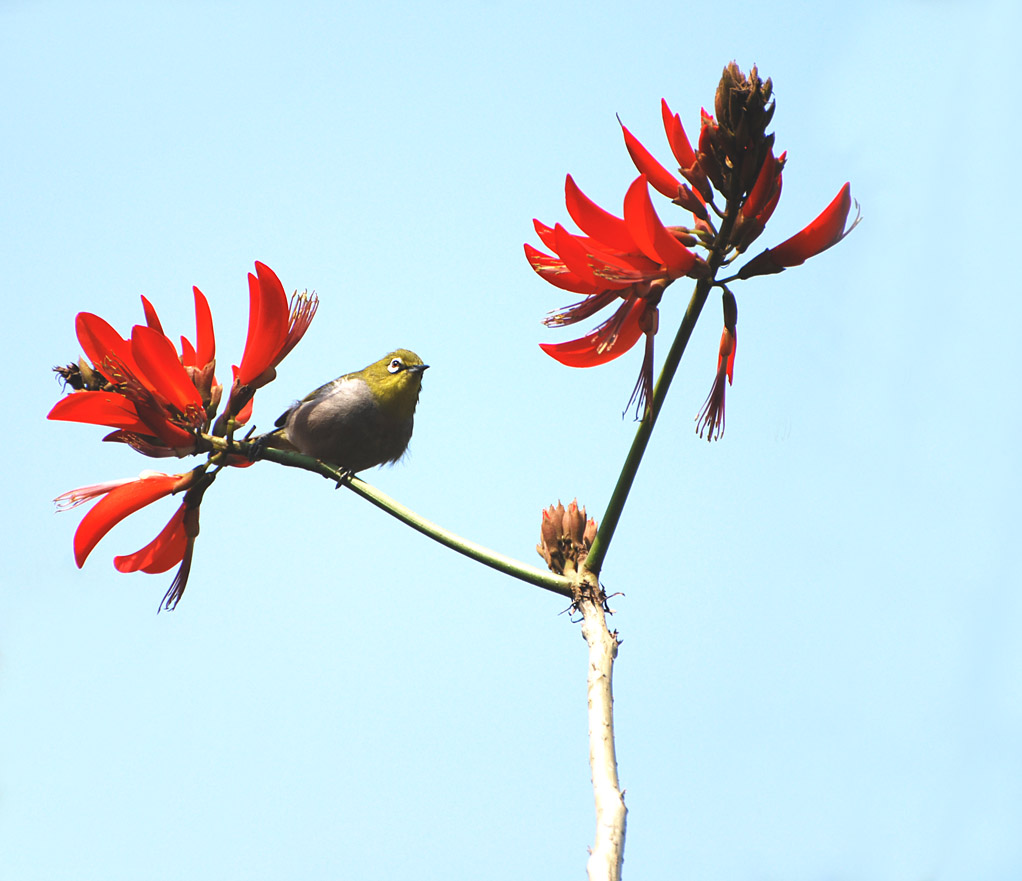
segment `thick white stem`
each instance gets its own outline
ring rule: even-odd
[[[589,648],[589,662],[587,682],[590,758],[596,813],[596,835],[587,864],[588,878],[593,881],[618,881],[621,877],[625,836],[626,810],[618,780],[613,725],[612,671],[618,645],[616,634],[608,631],[602,601],[602,592],[595,598],[586,597],[578,604],[582,615],[582,632]]]

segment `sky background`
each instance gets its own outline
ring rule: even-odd
[[[222,475],[206,497],[190,584],[176,612],[155,614],[172,576],[119,575],[110,560],[147,544],[178,504],[169,499],[124,521],[77,571],[70,543],[84,509],[55,515],[51,499],[70,488],[174,465],[99,442],[104,429],[44,420],[60,393],[50,368],[78,358],[74,314],[93,310],[127,334],[148,295],[170,333],[193,333],[191,285],[206,292],[216,324],[220,378],[241,358],[247,319],[246,273],[261,259],[292,289],[316,289],[322,305],[308,334],[256,400],[255,422],[264,429],[296,396],[404,346],[429,362],[409,457],[364,477],[426,517],[534,565],[542,507],[576,497],[599,519],[636,426],[622,416],[641,358],[638,349],[599,370],[569,370],[542,354],[536,343],[573,337],[541,326],[542,315],[572,299],[533,275],[521,251],[536,218],[565,224],[564,174],[615,213],[633,176],[615,114],[667,165],[658,101],[665,97],[692,134],[728,60],[774,78],[777,146],[788,151],[783,198],[759,246],[775,245],[811,220],[849,179],[865,220],[841,245],[795,270],[737,285],[739,342],[724,439],[708,445],[693,429],[715,371],[721,312],[712,297],[682,363],[603,569],[623,644],[614,673],[619,767],[629,809],[625,878],[981,881],[1022,877],[1022,568],[1013,545],[1020,527],[1018,201],[1018,4],[1012,2],[738,3],[470,3],[383,3],[368,4],[0,3],[1,216],[8,464],[0,526],[0,876],[3,880],[581,878],[594,827],[585,720],[585,646],[561,599],[453,555],[316,476],[267,464]],[[682,280],[662,304],[658,367],[691,293]],[[653,197],[667,224],[689,216]]]

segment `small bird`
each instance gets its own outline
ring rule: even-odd
[[[258,439],[256,445],[289,448],[342,468],[352,474],[377,465],[397,461],[405,452],[412,434],[414,413],[419,395],[423,373],[428,367],[418,355],[406,349],[398,349],[360,371],[344,375],[322,386],[294,404],[275,421],[276,430]]]

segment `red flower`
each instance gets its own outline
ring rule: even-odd
[[[256,275],[248,274],[250,302],[249,322],[246,343],[240,365],[233,368],[234,380],[226,413],[241,424],[250,418],[252,397],[257,389],[267,384],[276,377],[275,368],[298,343],[310,325],[318,307],[318,297],[295,293],[289,307],[283,286],[274,272],[263,263],[255,262]]]
[[[196,318],[196,341],[194,345],[184,336],[180,337],[181,347],[180,360],[187,374],[200,393],[208,418],[216,413],[223,387],[218,383],[214,374],[215,364],[215,339],[211,314],[207,300],[198,287],[193,286]],[[142,301],[147,324],[152,329],[164,334],[162,325],[154,308],[144,295]]]
[[[663,122],[668,141],[681,173],[696,191],[681,183],[665,168],[654,157],[622,123],[621,127],[627,150],[638,170],[646,176],[655,189],[693,212],[699,218],[708,219],[705,203],[712,200],[713,193],[708,180],[687,137],[679,115],[671,112],[666,100],[662,99],[661,104]]]
[[[193,288],[196,317],[195,343],[182,336],[180,354],[165,333],[156,310],[145,296],[142,301],[146,324],[133,327],[129,339],[122,338],[107,322],[92,313],[81,312],[76,319],[76,332],[87,359],[56,370],[75,391],[55,404],[47,418],[104,425],[116,429],[104,439],[122,441],[148,456],[182,456],[202,450],[201,433],[208,432],[221,400],[222,387],[215,378],[215,337],[208,303],[199,288]],[[163,572],[180,563],[177,575],[160,605],[170,610],[178,603],[186,585],[199,524],[199,506],[217,471],[207,463],[184,475],[147,473],[134,480],[114,481],[74,490],[57,498],[58,507],[67,508],[103,496],[81,522],[74,540],[75,559],[79,568],[104,535],[126,516],[166,495],[185,491],[184,502],[155,540],[133,554],[115,557],[114,564],[119,571]],[[263,264],[256,263],[257,276],[249,275],[251,308],[248,340],[234,387],[235,419],[250,408],[255,390],[273,379],[275,367],[298,342],[316,313],[317,298],[296,294],[290,314],[283,289],[275,274]],[[217,460],[217,466],[252,464],[238,457]],[[227,432],[216,425],[212,432],[221,436]]]
[[[104,383],[103,389],[84,389],[59,400],[47,416],[51,419],[104,425],[121,430],[111,439],[122,440],[135,434],[147,446],[165,455],[190,453],[195,449],[195,431],[203,428],[208,422],[202,396],[182,364],[172,343],[159,331],[147,326],[136,325],[129,340],[125,340],[106,322],[94,314],[83,312],[76,317],[77,335],[94,371]]]
[[[550,254],[525,245],[526,255],[535,272],[553,285],[584,295],[584,299],[551,314],[544,321],[549,326],[564,326],[587,318],[614,304],[615,312],[585,336],[562,344],[540,344],[543,351],[570,367],[595,367],[619,356],[645,337],[645,359],[631,399],[648,408],[653,388],[653,343],[659,319],[658,306],[667,286],[684,274],[724,290],[725,324],[718,355],[718,369],[711,392],[697,418],[699,434],[715,439],[724,431],[725,386],[732,381],[736,338],[737,305],[726,283],[794,266],[838,242],[857,224],[844,228],[852,200],[848,183],[824,213],[797,235],[753,259],[731,278],[716,280],[717,269],[730,265],[763,232],[780,199],[787,153],[774,156],[774,135],[766,132],[773,115],[772,82],[761,78],[754,66],[747,76],[733,62],[725,68],[714,99],[715,118],[703,108],[697,145],[694,149],[677,114],[662,99],[661,112],[664,128],[680,177],[660,163],[622,123],[625,147],[641,175],[630,187],[625,198],[623,219],[610,214],[588,200],[567,176],[566,191],[567,210],[584,235],[572,235],[559,225],[551,228],[534,221],[536,230]],[[647,184],[693,215],[692,227],[667,227],[660,221],[650,200]],[[706,259],[688,250],[695,245],[706,249]]]
[[[83,518],[75,534],[74,549],[76,565],[81,568],[89,555],[103,537],[118,523],[131,514],[164,497],[188,488],[195,480],[194,472],[171,475],[154,472],[144,472],[138,478],[112,481],[102,484],[84,487],[69,491],[57,497],[55,501],[60,509],[70,509],[98,496],[102,498]]]
[[[205,476],[203,466],[188,473],[171,475],[154,472],[145,472],[135,479],[109,481],[103,484],[84,487],[64,493],[55,500],[60,509],[69,509],[97,497],[102,497],[83,518],[75,534],[74,547],[76,565],[81,568],[94,548],[111,529],[129,515],[166,496],[185,491],[185,499],[168,523],[152,542],[133,554],[114,557],[114,567],[121,572],[141,571],[152,574],[164,572],[181,563],[173,583],[161,602],[161,608],[174,609],[187,584],[195,538],[198,534],[199,510],[202,494],[212,481],[212,476]]]
[[[648,337],[647,354],[640,377],[639,405],[647,401],[652,390],[652,337],[656,331],[657,306],[665,287],[681,275],[700,273],[703,262],[680,241],[685,235],[663,226],[650,201],[646,176],[640,175],[629,188],[624,199],[623,218],[616,217],[589,200],[568,174],[565,187],[565,199],[570,216],[587,236],[570,234],[558,223],[553,229],[535,220],[534,225],[541,240],[556,256],[544,253],[526,244],[525,253],[536,273],[556,286],[586,295],[586,299],[556,312],[546,319],[547,326],[562,326],[587,318],[618,300],[624,300],[612,316],[591,333],[579,339],[559,344],[540,344],[543,350],[560,362],[574,367],[588,367],[606,363],[630,349],[644,332]]]
[[[778,159],[774,157],[772,148],[767,153],[755,183],[739,212],[731,238],[738,253],[743,253],[750,244],[762,233],[780,198],[782,187],[782,170],[786,160],[786,153],[782,153]]]
[[[744,279],[759,275],[777,273],[789,267],[800,265],[810,258],[840,242],[861,220],[859,213],[846,229],[846,224],[852,203],[850,184],[846,182],[837,195],[818,217],[796,234],[773,248],[765,250],[743,266],[736,277]]]
[[[725,378],[729,386],[732,382],[737,340],[736,324],[737,320],[737,305],[733,294],[726,289],[723,297],[724,319],[725,324],[721,337],[719,346],[717,372],[710,392],[702,408],[696,418],[696,430],[700,437],[706,436],[708,441],[716,440],[723,434],[725,426],[725,395],[726,391]]]

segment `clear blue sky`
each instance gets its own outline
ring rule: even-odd
[[[77,571],[70,546],[81,512],[53,514],[57,493],[153,466],[124,447],[99,444],[103,429],[44,421],[59,392],[49,368],[78,357],[73,315],[93,310],[124,330],[141,319],[139,293],[154,301],[169,331],[192,333],[190,285],[207,293],[216,319],[221,377],[241,357],[247,310],[245,275],[257,258],[273,266],[287,288],[317,289],[323,305],[307,337],[257,398],[255,422],[266,427],[293,398],[400,345],[430,362],[408,460],[365,477],[429,518],[534,564],[541,507],[576,496],[599,518],[635,426],[621,416],[639,364],[638,350],[600,370],[569,370],[546,357],[535,344],[569,337],[541,327],[542,314],[570,300],[532,274],[521,251],[534,218],[565,222],[564,173],[613,211],[633,176],[614,113],[665,160],[658,101],[665,96],[692,132],[726,62],[755,63],[775,81],[777,146],[788,151],[783,197],[762,244],[774,244],[804,225],[848,179],[866,220],[843,244],[798,269],[738,286],[739,347],[724,440],[711,446],[694,436],[694,420],[715,371],[720,307],[710,304],[686,354],[604,569],[623,642],[615,676],[620,771],[629,809],[626,878],[706,879],[1014,879],[1022,876],[1022,575],[1013,541],[1020,528],[1018,202],[1017,3],[731,4],[624,3],[366,4],[91,4],[6,2],[0,5],[0,107],[5,133],[0,181],[8,454],[0,595],[0,876],[3,880],[580,878],[594,826],[586,743],[584,646],[560,599],[455,557],[321,479],[267,465],[224,475],[206,498],[190,586],[176,613],[154,614],[170,576],[118,575],[110,558],[142,547],[171,515],[173,500],[126,520]],[[661,358],[690,293],[677,283],[662,307]]]

